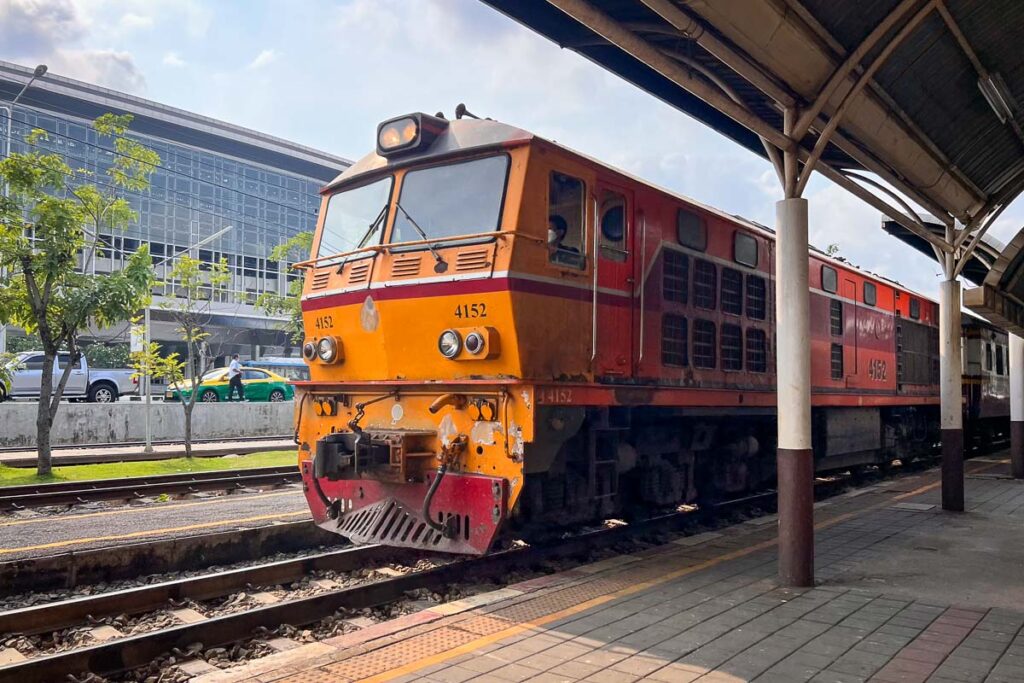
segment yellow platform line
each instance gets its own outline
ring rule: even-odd
[[[42,523],[52,524],[77,520],[117,515],[130,514],[181,509],[240,501],[242,499],[237,496],[222,496],[222,497],[184,503],[150,505],[124,508],[73,515],[47,515],[29,519],[0,522],[0,528],[11,527]],[[297,496],[297,491],[262,494],[249,494],[244,497],[249,500],[256,498],[263,499],[286,496]]]
[[[420,669],[441,663],[535,628],[601,605],[616,599],[634,594],[679,578],[777,545],[777,537],[718,556],[695,565],[667,573],[655,580],[635,584],[629,587],[587,601],[554,613],[512,626],[500,632],[482,637],[453,649],[425,657],[380,674],[361,679],[356,683],[382,683],[397,677],[413,673]],[[941,479],[908,492],[889,498],[883,502],[825,520],[813,526],[816,531],[829,527],[870,511],[891,505],[894,501],[922,494],[941,485]],[[974,469],[971,474],[990,469],[1006,462],[996,462]]]
[[[176,527],[170,527],[112,535],[80,538],[37,545],[17,548],[6,548],[0,549],[0,555],[29,551],[42,550],[86,544],[91,542],[122,540],[177,532],[211,528],[243,523],[272,520],[295,517],[310,514],[308,509],[297,511],[262,515],[194,524]]]

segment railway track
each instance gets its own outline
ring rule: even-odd
[[[126,500],[166,494],[179,494],[293,483],[301,480],[300,472],[293,466],[245,469],[231,472],[220,471],[102,480],[96,480],[7,487],[0,489],[0,511],[7,511],[48,506],[110,500]]]

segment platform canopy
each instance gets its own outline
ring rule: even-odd
[[[952,278],[970,264],[972,280],[980,280],[972,253],[1002,210],[1024,190],[1024,100],[1024,3],[1019,0],[741,0],[481,0],[487,4],[703,122],[773,163],[787,196],[800,196],[811,172],[816,170],[882,211],[898,228],[899,236],[930,249]],[[965,296],[985,316],[996,310],[983,306],[986,300],[999,303],[1001,322],[1024,335],[1024,262],[1023,237],[1013,240],[994,262],[991,252],[982,259],[986,267],[1000,265],[983,279],[982,290]],[[782,159],[786,151],[796,152],[797,168],[788,170]]]

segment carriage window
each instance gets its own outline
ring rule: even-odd
[[[721,364],[723,370],[734,371],[742,370],[743,364],[743,345],[742,330],[739,325],[729,324],[722,324],[721,329],[720,341],[721,343]]]
[[[717,269],[715,265],[707,261],[698,259],[694,261],[695,267],[694,280],[693,284],[695,305],[700,308],[712,310],[716,307]]]
[[[1004,360],[1004,356],[1003,352],[1004,350],[1002,345],[996,345],[996,375],[1005,375]]]
[[[843,315],[843,306],[841,301],[832,299],[830,302],[830,331],[832,336],[842,336],[844,332]]]
[[[911,297],[910,301],[909,308],[910,317],[915,320],[920,318],[920,301]]]
[[[763,373],[767,371],[767,359],[766,336],[764,330],[752,329],[748,329],[746,335],[746,357],[747,369],[751,372]]]
[[[713,369],[716,365],[716,326],[712,321],[698,319],[694,321],[693,342],[693,351],[694,355],[693,362],[694,368]]]
[[[863,286],[863,295],[864,303],[871,306],[875,306],[877,302],[877,290],[875,284],[866,281]]]
[[[821,275],[822,289],[827,292],[836,294],[838,286],[837,270],[827,266],[821,266]]]
[[[987,342],[985,344],[985,370],[990,372],[993,368],[993,348],[991,343]]]
[[[683,316],[664,314],[662,321],[662,364],[667,365],[684,367],[688,365],[687,330],[687,319]]]
[[[759,320],[764,320],[766,317],[766,307],[767,303],[766,288],[766,282],[764,278],[752,275],[748,275],[746,279],[746,305],[748,318]]]
[[[734,233],[734,260],[738,263],[751,267],[756,267],[758,262],[758,246],[757,241],[754,237],[738,231]]]
[[[684,209],[677,210],[677,237],[680,244],[693,249],[705,252],[707,244],[707,237],[704,222],[700,216]]]
[[[553,263],[583,270],[585,266],[583,243],[583,237],[585,218],[585,186],[582,180],[557,172],[552,172],[549,179],[548,242],[549,260]]]
[[[721,278],[721,307],[723,312],[739,316],[743,311],[743,275],[738,271],[731,268],[723,268]]]
[[[624,262],[628,255],[625,247],[627,226],[626,221],[625,198],[618,194],[604,191],[601,203],[600,237],[601,257],[615,261]]]
[[[831,378],[834,380],[842,380],[844,376],[844,369],[843,346],[840,344],[833,343],[831,346]]]
[[[663,298],[667,301],[686,305],[688,299],[689,259],[687,255],[666,248],[664,252],[663,269]]]

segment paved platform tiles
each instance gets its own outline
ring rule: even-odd
[[[968,511],[957,515],[938,510],[938,470],[887,482],[819,503],[816,508],[818,586],[806,590],[776,587],[776,525],[758,520],[518,584],[258,660],[243,667],[199,676],[200,683],[283,683],[409,681],[456,683],[467,680],[631,683],[638,680],[668,683],[756,681],[762,683],[810,681],[814,683],[1024,681],[1024,553],[1020,530],[1024,515],[1024,484],[1004,477],[1006,462],[971,460],[966,484]]]

